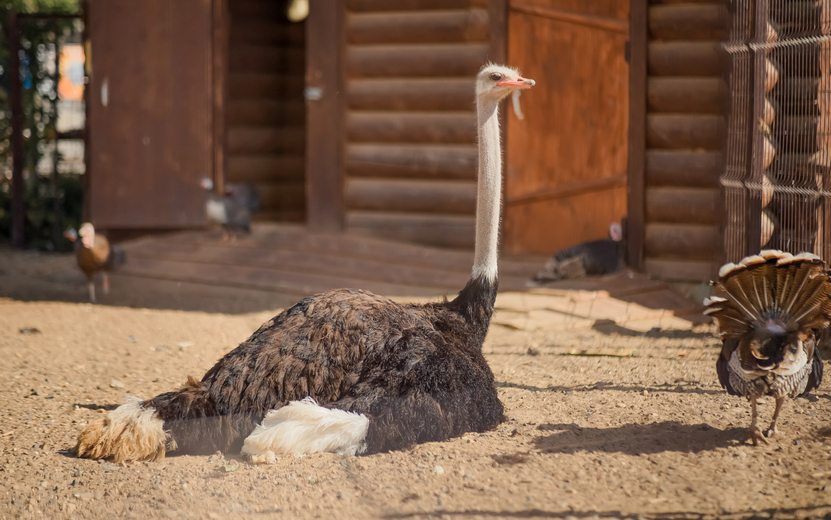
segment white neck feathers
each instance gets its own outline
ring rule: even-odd
[[[478,125],[478,150],[479,154],[475,249],[472,277],[494,282],[497,278],[497,253],[501,198],[501,150],[497,100],[481,96],[477,101]]]

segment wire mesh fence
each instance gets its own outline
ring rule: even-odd
[[[831,138],[831,0],[734,0],[730,5],[731,28],[729,39],[722,45],[729,59],[728,87],[729,91],[728,128],[724,170],[721,178],[724,194],[724,248],[726,259],[732,261],[765,248],[775,248],[793,252],[811,251],[825,258],[831,257]]]

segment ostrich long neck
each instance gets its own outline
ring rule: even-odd
[[[476,218],[475,252],[472,277],[495,282],[497,278],[497,251],[501,196],[501,153],[498,114],[498,101],[480,96],[477,101],[478,123],[478,141],[479,161]]]

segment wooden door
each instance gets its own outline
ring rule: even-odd
[[[212,139],[212,0],[88,0],[88,32],[91,43],[91,79],[88,99],[89,155],[88,209],[91,220],[101,228],[164,228],[197,226],[205,223],[204,201],[206,193],[199,182],[213,176]]]
[[[626,212],[627,134],[628,126],[628,67],[625,57],[625,46],[628,39],[629,0],[510,0],[508,20],[508,63],[537,81],[537,85],[522,96],[525,120],[518,120],[508,104],[506,143],[504,245],[506,252],[551,254],[562,248],[585,241],[607,237],[610,223],[619,222]]]

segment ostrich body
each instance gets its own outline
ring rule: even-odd
[[[108,272],[114,270],[124,262],[124,251],[116,246],[110,244],[107,238],[96,232],[92,223],[84,223],[77,232],[73,229],[67,230],[63,235],[73,242],[77,261],[79,266],[87,278],[90,303],[96,303],[94,276],[101,271],[103,279],[103,288],[104,294],[109,294],[109,283]]]
[[[296,454],[323,451],[367,454],[404,448],[415,443],[444,440],[469,431],[484,431],[498,425],[504,418],[491,371],[480,350],[487,333],[497,291],[497,246],[501,184],[501,157],[497,108],[499,100],[515,91],[535,84],[508,67],[489,65],[480,70],[476,84],[479,139],[479,170],[475,254],[471,278],[454,300],[422,305],[400,304],[362,290],[340,289],[306,298],[261,326],[251,337],[216,363],[200,381],[190,378],[184,388],[144,401],[135,399],[88,426],[79,436],[75,452],[81,457],[121,460],[153,460],[164,456],[166,451],[205,453],[240,450],[252,462],[273,462],[278,454]]]

